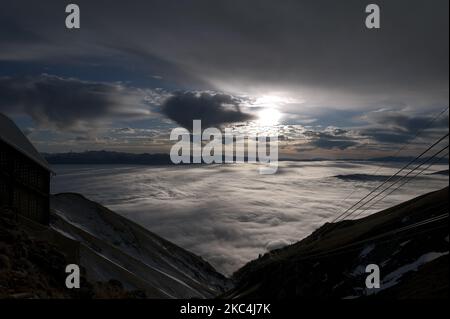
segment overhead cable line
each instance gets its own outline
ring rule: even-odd
[[[388,183],[406,169],[412,164],[419,159],[429,151],[450,135],[447,133],[431,145],[424,151],[419,155],[405,165],[399,170],[388,178],[374,189],[367,194],[350,207],[337,217],[333,219],[331,223],[338,221],[339,219],[343,219],[349,216],[355,212],[358,208],[365,204],[364,201],[368,198],[374,193]]]

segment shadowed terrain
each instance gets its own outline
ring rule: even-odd
[[[296,298],[301,297],[338,298],[378,297],[383,298],[439,298],[448,297],[448,243],[449,239],[448,222],[448,187],[439,191],[427,194],[362,219],[345,221],[334,224],[326,224],[302,241],[278,250],[272,251],[246,265],[236,272],[233,277],[236,282],[236,287],[221,297],[227,298]],[[367,289],[365,285],[366,272],[365,267],[369,264],[377,264],[380,268],[382,286],[378,289]]]

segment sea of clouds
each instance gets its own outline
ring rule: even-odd
[[[401,163],[378,169],[377,163],[361,162],[312,161],[308,162],[280,162],[279,169],[276,175],[259,175],[256,164],[244,164],[154,167],[150,166],[117,166],[57,165],[53,167],[57,174],[52,181],[52,193],[76,192],[102,204],[180,246],[201,256],[226,275],[230,275],[247,262],[266,252],[300,240],[331,219],[369,192],[389,175],[395,172]],[[363,214],[368,214],[404,201],[421,194],[448,186],[448,175],[430,175],[435,171],[448,170],[448,165],[438,165],[421,177],[412,181]],[[369,177],[355,174],[372,174],[378,170],[377,175]]]

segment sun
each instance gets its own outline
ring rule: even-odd
[[[266,94],[262,94],[255,98],[255,99],[251,104],[251,106],[259,108],[259,112],[257,112],[257,118],[254,122],[255,125],[261,127],[265,129],[279,125],[282,118],[284,114],[279,110],[283,110],[283,106],[287,104],[293,103],[297,101],[283,93],[275,92]]]
[[[281,117],[281,113],[275,108],[265,108],[258,113],[258,117],[257,122],[259,126],[273,126],[278,124]]]

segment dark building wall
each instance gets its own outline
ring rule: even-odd
[[[50,172],[45,169],[26,156],[16,150],[9,145],[0,140],[0,205],[14,208],[17,212],[26,217],[43,224],[48,224],[49,220],[49,198]]]

